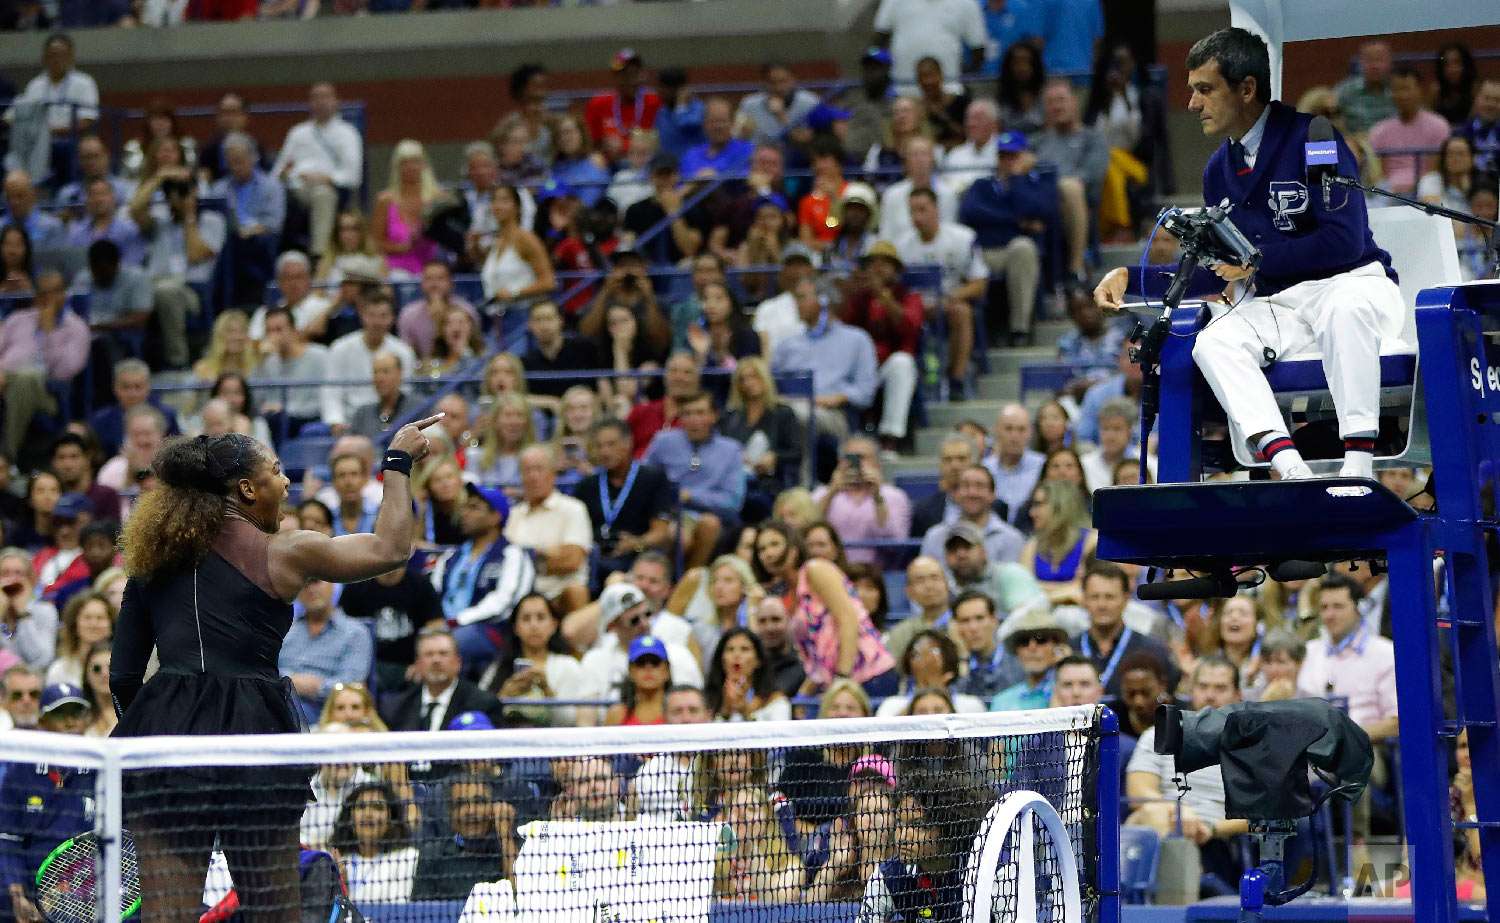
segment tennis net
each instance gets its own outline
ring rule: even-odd
[[[11,762],[0,800],[62,774],[75,794],[71,818],[39,827],[0,803],[0,845],[24,872],[25,889],[55,923],[115,923],[117,919],[371,921],[382,923],[769,923],[809,921],[1001,923],[1118,919],[1118,767],[1113,715],[1093,706],[1017,713],[643,727],[96,740],[33,732],[0,733],[0,749]],[[67,863],[39,875],[42,859],[70,838],[80,837]]]

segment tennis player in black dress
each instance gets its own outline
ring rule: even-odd
[[[383,457],[383,501],[371,532],[331,538],[310,530],[275,534],[289,484],[272,449],[239,434],[174,440],[161,448],[153,467],[163,486],[139,499],[121,540],[128,580],[114,637],[110,682],[120,720],[112,736],[296,733],[302,729],[300,714],[278,669],[278,655],[292,620],[292,601],[309,580],[355,583],[408,564],[415,532],[408,474],[430,449],[421,429],[439,420],[440,415],[400,428]],[[226,767],[132,771],[125,779],[125,818],[135,840],[139,859],[144,919],[156,923],[191,923],[198,918],[205,873],[216,838],[225,853],[247,923],[300,920],[298,820],[309,797],[310,767]],[[153,646],[158,651],[159,671],[142,684]]]

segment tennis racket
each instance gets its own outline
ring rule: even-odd
[[[38,908],[48,923],[97,923],[101,918],[103,861],[98,836],[91,831],[65,841],[52,851],[40,865],[36,877]],[[139,911],[141,894],[135,846],[131,837],[122,833],[121,846],[120,916],[128,919]]]

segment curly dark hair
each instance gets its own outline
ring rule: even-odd
[[[382,780],[358,784],[344,799],[329,842],[333,848],[346,855],[356,853],[358,841],[351,815],[363,795],[370,792],[377,793],[382,800],[387,812],[386,828],[379,844],[379,852],[384,853],[411,846],[412,835],[400,800],[391,786]]]
[[[219,532],[225,516],[227,496],[235,482],[252,476],[265,459],[265,448],[252,438],[237,433],[211,437],[179,438],[168,441],[158,453],[152,469],[163,486],[142,496],[128,520],[122,541],[125,570],[130,577],[148,578],[163,570],[188,567],[200,561]]]

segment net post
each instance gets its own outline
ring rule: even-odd
[[[1096,724],[1099,746],[1095,805],[1091,806],[1095,812],[1096,840],[1100,861],[1096,866],[1097,886],[1099,890],[1098,919],[1101,923],[1118,923],[1121,915],[1120,903],[1119,820],[1120,791],[1119,742],[1118,717],[1108,707],[1101,707]]]
[[[98,775],[97,790],[102,797],[99,802],[100,814],[96,821],[103,864],[102,888],[103,908],[103,923],[121,923],[120,908],[123,832],[123,771],[119,748],[108,741],[103,750],[104,764]]]

